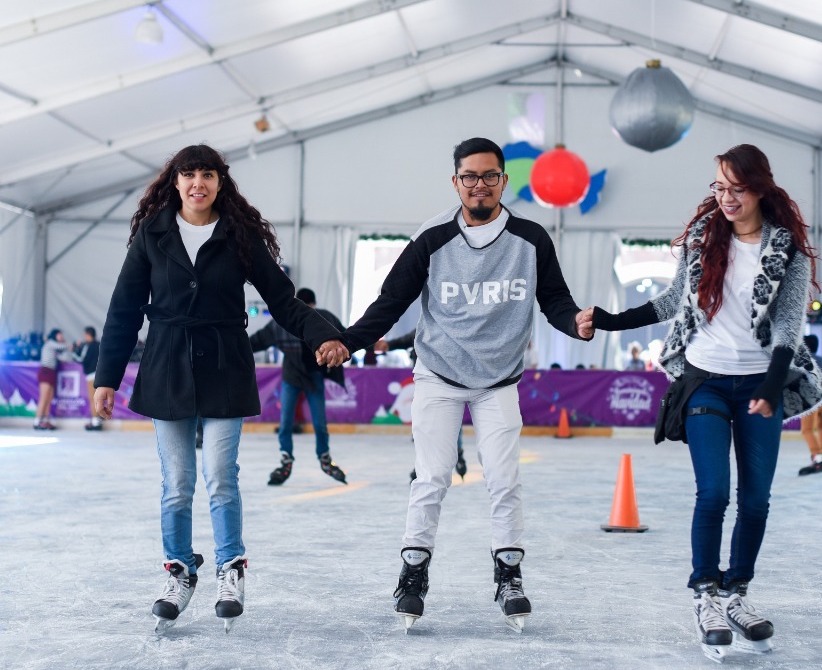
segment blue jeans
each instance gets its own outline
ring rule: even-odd
[[[167,558],[179,560],[187,565],[191,574],[197,572],[192,545],[192,505],[197,475],[197,460],[195,444],[197,417],[173,421],[154,420],[162,477],[161,522],[163,548]],[[220,419],[216,418],[203,418],[202,469],[209,498],[211,518],[215,543],[215,562],[218,567],[245,553],[242,537],[242,504],[238,483],[239,466],[237,460],[243,418]]]
[[[292,437],[295,413],[299,394],[304,391],[309,405],[316,442],[316,454],[318,458],[329,451],[329,435],[326,421],[325,400],[325,380],[321,371],[309,372],[313,387],[312,391],[304,390],[283,380],[281,391],[281,421],[278,434],[281,451],[286,453],[293,457],[293,441]]]
[[[753,579],[755,562],[763,540],[769,508],[770,491],[776,466],[782,428],[783,412],[781,402],[770,418],[748,414],[748,406],[752,393],[764,378],[764,373],[708,379],[694,392],[688,403],[689,408],[706,407],[715,409],[732,418],[731,424],[721,416],[705,414],[687,416],[685,424],[697,487],[691,534],[693,571],[687,584],[690,588],[699,581],[713,580],[726,587],[735,582],[744,582]],[[732,435],[737,466],[737,514],[730,547],[729,567],[723,574],[719,568],[722,531],[724,515],[730,499],[730,446]]]

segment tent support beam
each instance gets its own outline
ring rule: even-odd
[[[758,23],[806,37],[810,39],[822,42],[822,27],[817,23],[812,23],[746,0],[688,0],[691,2],[722,11]]]

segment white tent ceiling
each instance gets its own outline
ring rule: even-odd
[[[0,202],[47,214],[144,186],[174,149],[204,139],[235,157],[262,152],[501,83],[554,84],[561,77],[565,85],[621,82],[648,58],[659,58],[679,76],[694,95],[702,112],[722,116],[815,147],[822,147],[822,2],[818,0],[441,0],[163,0],[148,3],[135,0],[0,0]],[[165,36],[160,45],[135,41],[135,31],[150,5]],[[260,134],[253,123],[265,113],[272,127]]]

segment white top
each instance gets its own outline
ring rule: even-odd
[[[176,219],[184,245],[193,265],[195,264],[197,254],[200,248],[211,236],[219,219],[212,223],[201,226],[191,224],[184,220],[178,213]]]
[[[723,305],[710,323],[704,323],[695,330],[686,348],[685,357],[693,365],[704,370],[721,374],[744,375],[766,372],[771,358],[755,340],[751,326],[753,283],[759,263],[760,242],[749,244],[732,237],[728,265],[723,284]]]
[[[458,221],[461,230],[464,234],[469,245],[473,248],[481,248],[489,244],[498,237],[504,228],[509,216],[508,212],[505,208],[501,208],[501,212],[497,218],[485,224],[477,226],[468,226],[461,208],[458,215]]]

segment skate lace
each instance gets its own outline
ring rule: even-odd
[[[239,573],[237,569],[231,569],[227,571],[221,571],[218,577],[218,600],[240,600]]]
[[[178,578],[172,575],[167,579],[162,593],[160,599],[173,604],[181,608],[187,597],[189,589],[189,584],[187,579],[183,578]]]
[[[501,596],[506,601],[513,598],[524,598],[525,596],[522,587],[522,580],[518,570],[507,570],[501,569],[500,576],[495,597],[495,602]]]
[[[423,589],[424,577],[424,570],[409,570],[407,574],[401,579],[396,592],[397,595],[403,594],[420,595]]]
[[[701,597],[701,601],[698,607],[698,616],[700,623],[705,630],[712,630],[722,628],[727,628],[727,624],[723,615],[719,604],[707,593],[703,593]]]
[[[753,606],[748,603],[745,599],[736,593],[731,599],[727,607],[728,616],[738,623],[746,628],[765,621],[765,619],[758,614]]]

